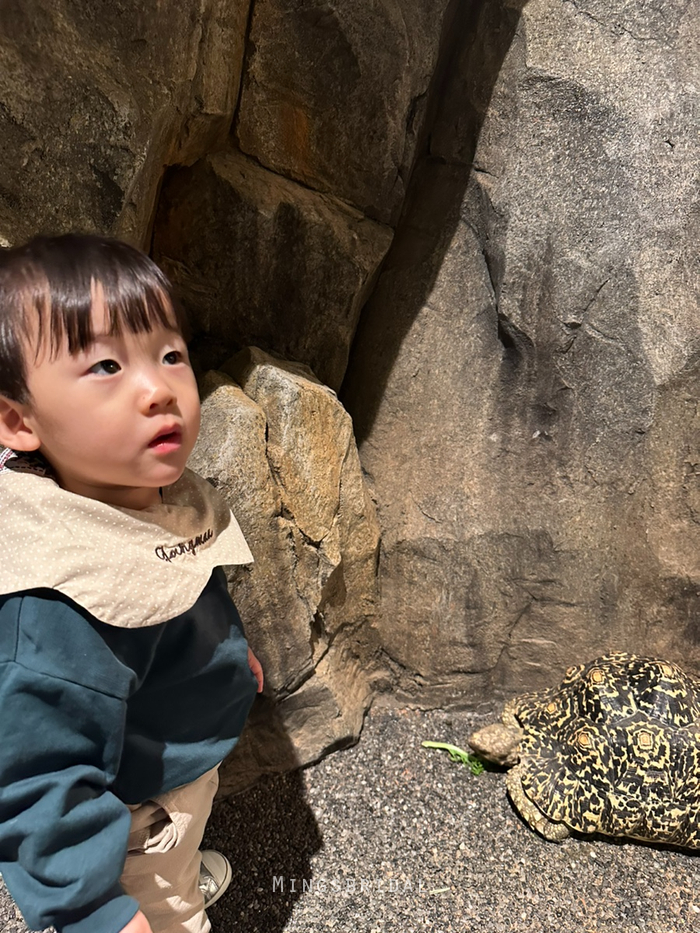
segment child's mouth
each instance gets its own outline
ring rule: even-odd
[[[182,442],[182,436],[180,430],[175,430],[167,433],[159,435],[148,444],[149,448],[163,453],[167,453],[179,449]]]

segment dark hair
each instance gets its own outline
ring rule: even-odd
[[[0,394],[20,403],[30,402],[25,355],[31,339],[36,337],[36,353],[45,342],[55,357],[66,343],[71,354],[86,350],[94,340],[91,314],[93,281],[101,284],[110,324],[110,334],[119,335],[125,330],[135,333],[151,331],[155,326],[177,327],[183,334],[186,329],[184,314],[168,279],[150,258],[138,249],[118,240],[97,235],[69,234],[55,237],[36,237],[23,246],[0,250]]]

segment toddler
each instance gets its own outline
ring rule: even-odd
[[[199,430],[199,398],[183,335],[183,320],[167,279],[146,255],[126,244],[103,237],[71,235],[36,239],[25,246],[0,252],[0,449],[0,527],[4,544],[0,576],[0,872],[30,927],[73,933],[204,933],[211,928],[204,912],[230,882],[231,868],[221,853],[198,851],[216,788],[218,765],[236,744],[256,692],[262,690],[262,669],[247,645],[221,566],[251,562],[252,556],[230,510],[213,488],[185,467]]]

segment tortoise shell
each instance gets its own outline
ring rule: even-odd
[[[512,716],[523,729],[518,774],[525,795],[551,820],[583,833],[601,833],[700,848],[700,681],[668,662],[618,653],[570,669],[558,687],[520,696],[505,706],[504,723]]]

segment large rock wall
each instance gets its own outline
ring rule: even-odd
[[[698,304],[698,18],[695,4],[606,3],[533,0],[520,10],[507,1],[482,5],[453,67],[431,135],[431,151],[416,170],[408,208],[362,321],[344,394],[361,437],[361,456],[380,506],[382,609],[379,625],[395,702],[474,703],[484,694],[545,686],[568,664],[614,648],[664,654],[695,667],[700,666],[698,463],[698,390],[700,331]]]

